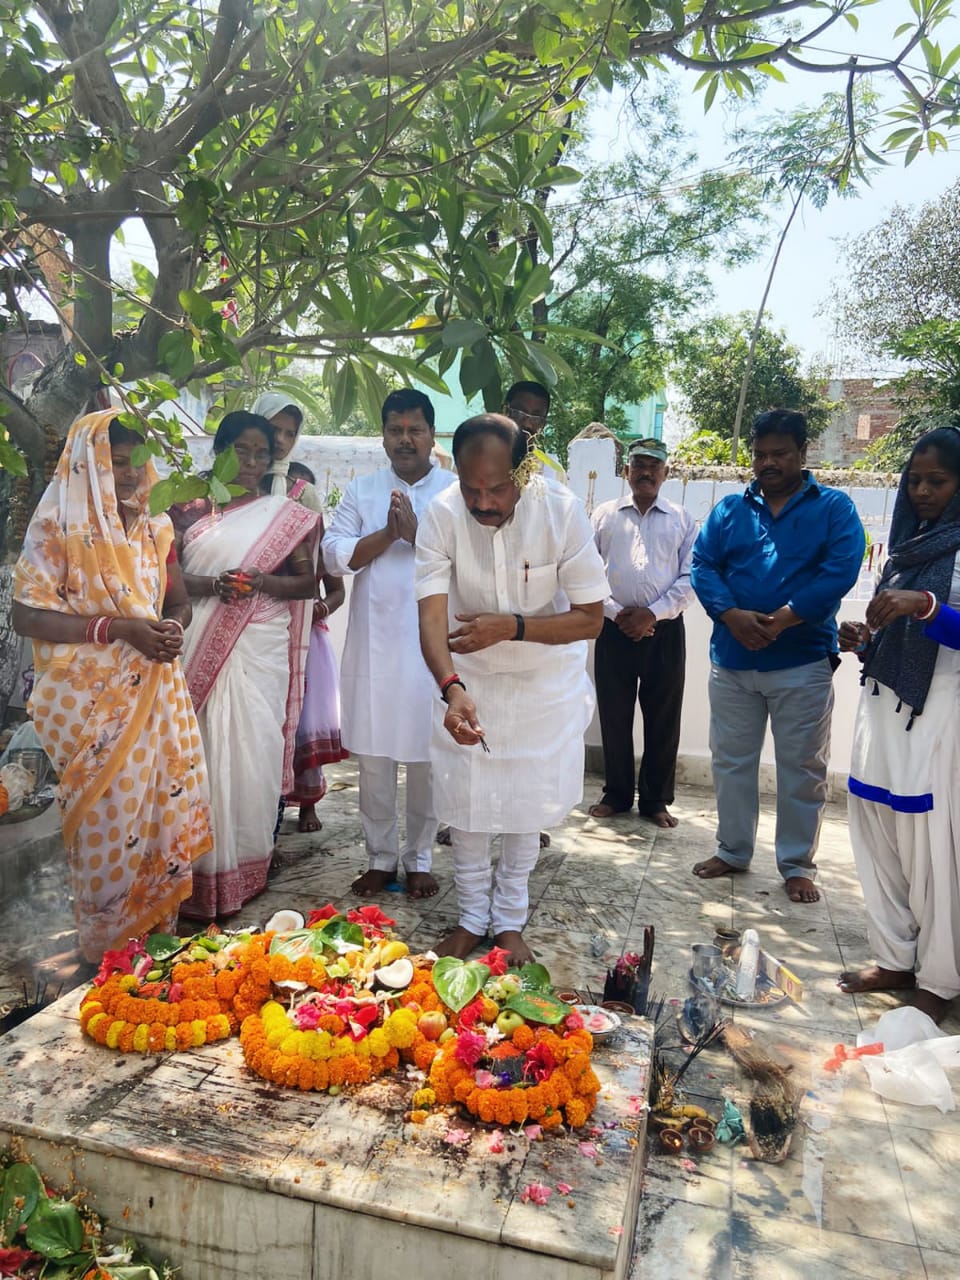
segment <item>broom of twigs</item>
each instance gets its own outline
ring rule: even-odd
[[[755,1158],[764,1162],[781,1163],[787,1156],[799,1118],[799,1103],[802,1091],[791,1083],[792,1065],[756,1035],[751,1036],[741,1028],[731,1025],[724,1029],[723,1038],[727,1048],[738,1063],[752,1079],[753,1087],[748,1109],[749,1121],[748,1143]]]

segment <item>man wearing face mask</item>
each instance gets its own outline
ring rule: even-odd
[[[414,899],[435,895],[438,886],[431,872],[432,847],[436,830],[430,764],[430,710],[434,695],[433,684],[420,652],[416,601],[414,597],[414,559],[419,520],[434,497],[454,482],[455,477],[434,463],[434,406],[423,392],[407,389],[391,392],[382,405],[383,444],[390,466],[355,479],[347,486],[322,543],[325,570],[333,575],[354,575],[341,670],[342,743],[358,759],[360,811],[370,868],[351,885],[359,896],[378,896],[396,876],[399,861],[404,864],[407,891]],[[400,762],[406,765],[406,838],[401,858],[397,808],[397,775]]]
[[[666,446],[658,439],[636,440],[628,450],[626,474],[631,493],[596,507],[592,517],[598,549],[604,561],[611,592],[604,604],[605,625],[595,647],[595,678],[604,757],[605,779],[602,799],[590,808],[591,817],[606,819],[631,810],[636,790],[639,813],[663,829],[674,827],[677,821],[667,808],[673,801],[685,672],[685,642],[683,612],[695,598],[690,582],[690,558],[698,525],[689,513],[659,495],[669,471]],[[633,727],[637,700],[643,721],[643,753],[638,773],[634,772]]]

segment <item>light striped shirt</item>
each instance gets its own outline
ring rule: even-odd
[[[611,593],[604,603],[605,616],[614,621],[623,608],[647,607],[659,621],[677,618],[695,598],[690,579],[691,552],[698,533],[697,523],[687,511],[659,495],[646,513],[641,514],[629,495],[597,506],[592,517],[596,542],[605,566]]]

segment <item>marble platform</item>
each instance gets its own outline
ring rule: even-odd
[[[439,1280],[468,1274],[475,1280],[517,1275],[526,1280],[622,1280],[628,1273],[640,1194],[650,1056],[650,1027],[636,1018],[594,1057],[603,1087],[590,1130],[532,1139],[521,1131],[506,1131],[501,1155],[489,1151],[490,1130],[445,1113],[433,1114],[422,1127],[404,1122],[413,1084],[376,1081],[351,1097],[304,1094],[262,1082],[245,1067],[237,1040],[181,1054],[121,1056],[82,1038],[77,1019],[80,991],[75,991],[0,1039],[0,1146],[18,1135],[51,1182],[88,1188],[99,1212],[137,1238],[154,1258],[169,1257],[185,1280],[246,1280],[255,1275],[297,1280],[356,1280],[381,1274]],[[522,1202],[522,1192],[532,1182],[554,1189],[546,1205]],[[470,1136],[462,1146],[445,1141],[457,1129]]]

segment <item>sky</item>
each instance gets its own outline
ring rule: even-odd
[[[829,317],[821,313],[842,274],[842,239],[867,236],[896,203],[914,208],[938,196],[960,177],[960,133],[949,138],[951,150],[931,156],[924,151],[909,168],[904,168],[902,154],[892,153],[890,166],[875,176],[859,198],[832,198],[821,211],[806,202],[789,230],[766,309],[811,363],[850,376],[866,370],[836,342]],[[834,61],[825,51],[885,56],[894,51],[893,30],[913,17],[909,0],[883,0],[859,12],[861,28],[856,34],[843,22],[817,41],[820,59]],[[712,271],[716,313],[755,312],[762,296],[776,240],[790,209],[787,204],[773,210],[768,243],[754,262],[735,269]],[[677,70],[674,74],[681,91],[681,109],[705,170],[724,164],[729,148],[724,132],[735,116],[717,100],[709,113],[704,114],[702,94],[693,94],[694,74]],[[787,68],[787,84],[771,83],[757,104],[740,115],[743,123],[753,110],[759,117],[815,104],[825,91],[842,89],[843,81],[832,76],[809,75]],[[626,146],[643,144],[630,137],[626,114],[607,105],[594,113],[592,153],[598,160],[616,159]],[[960,43],[960,16],[940,29],[937,40],[944,51]],[[907,61],[915,68],[922,65],[915,55]]]

